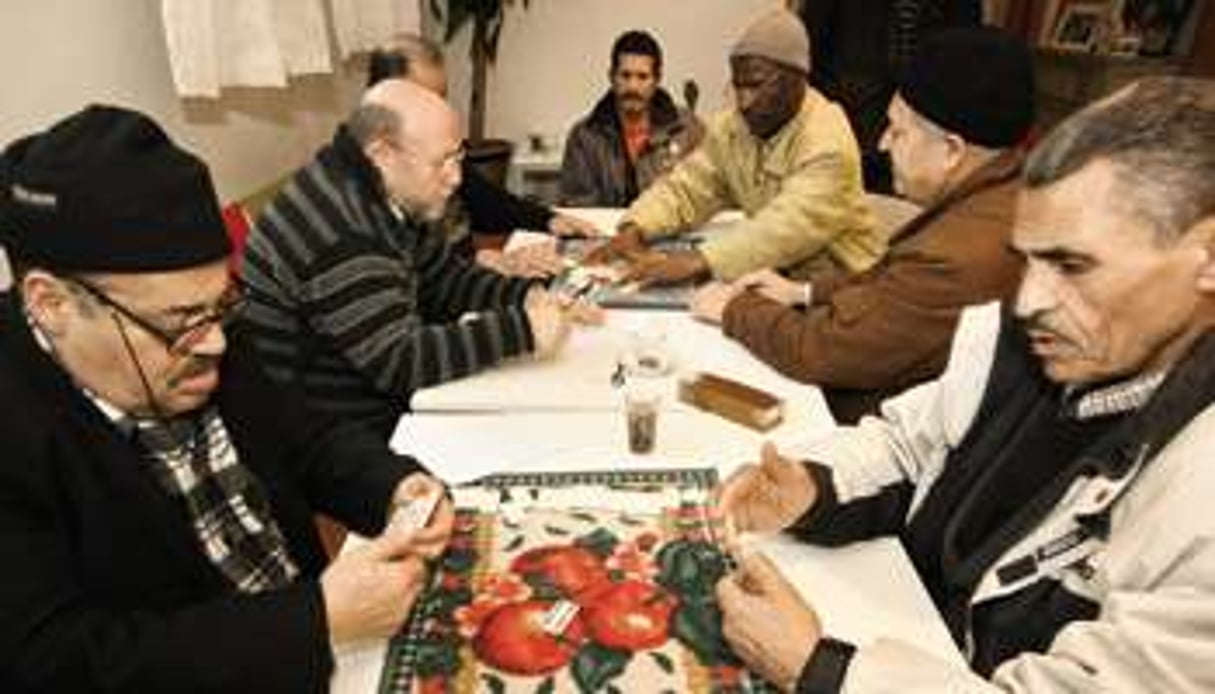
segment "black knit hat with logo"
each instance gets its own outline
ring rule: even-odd
[[[202,161],[174,145],[155,121],[140,113],[120,108],[94,105],[57,123],[49,129],[11,143],[0,156],[0,241],[17,259],[54,270],[73,272],[144,272],[183,269],[225,259],[231,250],[209,173]]]
[[[1033,61],[1029,49],[1021,39],[992,27],[947,28],[924,38],[901,76],[898,93],[912,109],[934,123],[974,144],[994,148],[1006,148],[1020,143],[1029,132],[1035,117],[1035,85]]]

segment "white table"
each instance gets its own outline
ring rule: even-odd
[[[574,469],[716,467],[721,475],[728,475],[739,463],[754,460],[760,435],[740,427],[714,427],[709,415],[692,411],[663,412],[655,453],[644,456],[628,455],[621,422],[612,413],[588,411],[574,412],[526,411],[522,412],[417,414],[404,419],[392,439],[394,449],[420,456],[438,474],[458,482],[497,471],[556,471]],[[881,638],[904,639],[948,661],[963,662],[897,540],[887,538],[836,549],[810,547],[785,536],[754,537],[750,546],[769,555],[818,611],[826,633],[863,645]],[[340,650],[332,686],[334,694],[359,694],[376,691],[387,646],[383,641],[351,645]]]
[[[784,453],[796,456],[803,442],[829,433],[834,425],[819,389],[788,380],[749,354],[746,349],[722,336],[719,327],[701,324],[680,311],[609,311],[604,327],[578,328],[559,356],[544,362],[525,357],[478,375],[416,393],[413,399],[414,414],[403,418],[391,442],[395,450],[415,455],[440,476],[455,484],[495,472],[690,467],[715,467],[723,479],[742,463],[755,461],[761,441],[773,439]],[[906,640],[944,659],[963,662],[898,541],[888,538],[837,549],[813,548],[783,536],[755,537],[753,546],[769,555],[818,611],[826,633],[863,645],[884,637]],[[646,456],[629,454],[619,396],[609,378],[634,331],[663,334],[675,368],[667,383],[666,405],[660,415],[655,450]],[[673,393],[680,372],[711,371],[772,392],[785,400],[785,422],[765,435],[677,402]],[[346,646],[339,653],[331,690],[338,694],[359,694],[376,691],[387,644],[380,641]],[[621,210],[584,208],[569,211],[612,231]],[[900,216],[910,211],[892,203],[879,214]],[[738,217],[736,213],[713,222],[725,226]]]
[[[609,310],[604,326],[578,326],[559,354],[545,361],[526,356],[466,378],[416,392],[411,403],[416,413],[555,411],[562,412],[585,411],[599,412],[616,411],[619,406],[619,396],[610,379],[634,332],[664,335],[673,368],[668,380],[670,410],[688,410],[692,408],[674,400],[676,384],[679,377],[698,371],[711,371],[768,391],[785,399],[785,422],[778,430],[798,430],[808,434],[829,427],[832,420],[819,388],[789,380],[750,354],[745,347],[723,336],[719,327],[698,322],[685,312],[660,310]]]

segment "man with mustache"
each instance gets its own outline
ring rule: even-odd
[[[721,491],[721,510],[740,531],[790,530],[810,542],[834,545],[897,534],[971,669],[956,668],[905,642],[883,639],[859,647],[824,634],[814,611],[760,554],[745,559],[740,573],[719,583],[726,637],[745,660],[784,688],[805,691],[1207,692],[1215,688],[1211,635],[1215,633],[1215,516],[1208,510],[1215,499],[1215,335],[1215,289],[1209,281],[1215,259],[1215,81],[1159,77],[1136,83],[1070,117],[1036,147],[1027,162],[1010,246],[1026,261],[1017,295],[1007,306],[991,303],[964,312],[945,373],[882,404],[882,417],[870,417],[808,447],[804,462],[785,459],[768,445],[759,464],[744,467]]]
[[[868,208],[862,184],[858,146],[842,109],[806,84],[810,70],[809,39],[800,18],[785,10],[773,10],[754,21],[736,42],[729,57],[735,104],[710,118],[702,145],[639,197],[626,212],[613,239],[590,254],[588,262],[629,261],[631,278],[648,283],[671,283],[710,277],[732,280],[750,271],[766,268],[784,270],[800,276],[831,267],[854,273],[872,266],[885,251],[885,243]],[[693,249],[659,253],[646,248],[651,240],[696,228],[725,208],[741,208],[748,218]]]
[[[390,635],[402,626],[426,579],[424,560],[442,551],[454,520],[450,503],[442,500],[429,525],[416,531],[386,525],[394,504],[444,491],[413,459],[392,455],[381,440],[304,409],[295,392],[274,385],[261,373],[245,334],[228,326],[243,297],[227,271],[230,247],[207,169],[201,161],[174,145],[154,122],[138,112],[95,105],[5,149],[0,162],[0,239],[14,264],[14,286],[0,297],[0,451],[0,551],[6,559],[0,602],[0,690],[8,692],[127,691],[325,691],[340,644]],[[364,551],[347,553],[328,564],[312,517],[321,510],[373,539]]]
[[[694,147],[703,133],[703,127],[694,115],[677,107],[667,92],[659,86],[662,74],[663,56],[658,42],[648,32],[633,30],[621,34],[612,45],[609,75],[610,89],[597,103],[589,115],[575,125],[567,138],[561,174],[561,198],[564,205],[588,207],[625,207]]]

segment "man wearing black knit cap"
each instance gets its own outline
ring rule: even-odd
[[[393,633],[402,624],[424,580],[424,558],[440,552],[450,532],[451,506],[444,500],[430,525],[416,532],[385,525],[392,505],[443,489],[411,459],[393,455],[376,439],[314,415],[261,375],[242,336],[226,326],[242,299],[226,270],[230,251],[207,168],[140,113],[95,105],[5,149],[0,159],[0,238],[14,264],[14,288],[0,296],[0,451],[0,555],[8,558],[0,602],[0,689],[6,692],[127,691],[321,691],[327,689],[335,643]],[[322,510],[367,535],[378,535],[367,551],[342,556],[328,567],[312,519],[313,509]]]
[[[1022,41],[994,29],[962,28],[942,31],[927,38],[910,62],[888,111],[890,123],[880,143],[891,155],[897,192],[924,207],[921,213],[893,234],[887,256],[863,273],[819,272],[800,284],[769,271],[747,274],[730,285],[716,284],[702,289],[693,302],[693,313],[707,321],[723,323],[723,331],[787,376],[821,386],[837,421],[851,422],[874,409],[883,398],[941,373],[959,315],[966,306],[1001,298],[1015,286],[1020,264],[1007,248],[1013,217],[1021,158],[1017,148],[1031,125],[1034,115],[1032,60]],[[984,65],[984,80],[973,79],[973,65]]]

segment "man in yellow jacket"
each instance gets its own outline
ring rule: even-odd
[[[865,202],[858,147],[843,110],[806,84],[810,68],[809,39],[798,17],[786,11],[776,9],[751,24],[732,49],[730,62],[736,105],[712,117],[702,146],[639,197],[624,215],[614,239],[590,255],[591,263],[621,258],[631,261],[631,277],[645,282],[668,283],[713,276],[728,280],[758,268],[778,268],[799,276],[829,267],[855,272],[869,268],[886,248]],[[748,218],[693,250],[659,253],[646,250],[647,243],[657,237],[683,232],[703,224],[720,210],[740,207]]]

